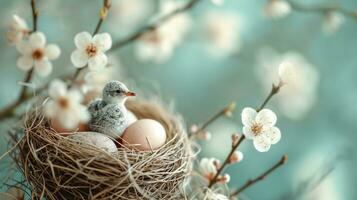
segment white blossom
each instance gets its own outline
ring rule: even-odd
[[[276,96],[275,99],[279,108],[282,113],[291,119],[300,119],[306,115],[311,109],[316,101],[319,78],[318,72],[315,66],[306,61],[306,59],[296,52],[288,52],[280,54],[269,48],[264,48],[259,52],[258,59],[258,67],[256,68],[258,77],[264,89],[264,93],[270,92],[272,83],[276,84],[281,80],[285,83],[283,87]]]
[[[111,24],[110,28],[114,29],[113,32],[118,32],[121,34],[127,34],[131,32],[135,28],[142,23],[145,19],[150,13],[148,11],[153,10],[152,5],[149,1],[145,0],[118,0],[116,1],[112,1],[111,8],[111,18],[109,18],[109,23],[112,23]]]
[[[144,61],[152,61],[157,63],[161,63],[169,59],[173,53],[176,47],[180,44],[187,33],[191,24],[191,20],[190,16],[186,13],[181,13],[172,17],[168,20],[164,22],[157,27],[153,30],[149,32],[144,34],[138,41],[136,47],[136,54],[139,60]],[[183,6],[182,2],[174,0],[169,0],[165,1],[162,1],[160,5],[160,14],[153,19],[157,19],[170,13],[179,8]]]
[[[335,11],[328,11],[330,12],[326,12],[324,19],[323,28],[324,31],[329,34],[332,34],[338,31],[345,21],[345,19],[344,15],[339,12]]]
[[[34,66],[34,71],[41,76],[48,76],[52,71],[52,64],[50,61],[58,58],[61,52],[59,47],[57,45],[53,44],[46,45],[46,39],[45,35],[41,32],[35,32],[30,35],[28,41],[26,40],[21,41],[17,46],[18,51],[20,52],[21,56],[17,61],[17,66],[21,69],[25,71],[30,71]]]
[[[82,68],[88,64],[88,68],[93,71],[97,71],[102,69],[106,66],[108,62],[108,58],[105,54],[106,51],[110,49],[112,45],[112,41],[111,36],[107,33],[103,33],[97,34],[92,37],[88,32],[81,32],[76,35],[74,41],[75,45],[77,49],[72,52],[71,56],[71,60],[74,66],[78,68]]]
[[[86,107],[81,104],[82,98],[81,94],[78,90],[72,89],[68,90],[66,85],[62,80],[55,79],[50,83],[49,88],[49,93],[50,99],[46,103],[44,107],[44,112],[45,116],[51,119],[55,119],[66,129],[72,129],[77,127],[81,123],[86,123],[89,119],[89,114]]]
[[[13,16],[9,24],[8,30],[7,33],[7,39],[10,44],[17,44],[22,41],[24,37],[29,35],[30,31],[27,24],[25,20],[17,15],[13,15]]]
[[[215,5],[220,6],[224,4],[225,0],[211,0],[211,2]]]
[[[248,107],[243,109],[241,119],[242,117],[243,129],[243,133],[247,139],[252,139],[254,146],[257,150],[261,152],[265,152],[269,150],[271,145],[279,142],[281,138],[281,134],[279,129],[275,126],[277,118],[274,112],[268,109],[263,109],[258,112],[252,108]]]
[[[239,50],[241,46],[239,17],[234,13],[229,12],[225,11],[210,11],[204,15],[202,31],[202,37],[206,46],[207,51],[211,54],[216,57],[226,57],[231,55],[235,53]]]
[[[264,12],[265,16],[271,18],[281,18],[287,16],[291,11],[291,6],[289,2],[285,0],[269,0],[265,7]]]
[[[215,192],[210,189],[207,189],[206,192],[205,197],[202,199],[209,200],[229,200],[229,199],[226,195],[218,193]]]
[[[208,180],[210,180],[216,175],[217,171],[217,165],[216,167],[215,162],[217,162],[217,159],[213,158],[202,158],[200,162],[200,171],[203,176]]]

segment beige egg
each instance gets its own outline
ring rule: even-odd
[[[125,131],[122,137],[124,145],[143,151],[154,150],[159,148],[166,143],[166,132],[163,126],[158,122],[154,120],[150,119],[140,119],[129,126]]]

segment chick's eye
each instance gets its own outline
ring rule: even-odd
[[[117,90],[114,92],[118,93],[121,93],[121,90]]]

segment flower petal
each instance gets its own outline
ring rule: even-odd
[[[98,34],[93,37],[93,43],[102,51],[106,51],[110,49],[112,45],[112,40],[110,34],[106,33],[100,33],[102,34]]]
[[[252,132],[250,127],[246,126],[243,127],[243,132],[244,136],[248,139],[253,139],[255,137],[253,132]]]
[[[272,127],[276,124],[277,118],[276,114],[271,110],[269,109],[263,109],[257,114],[256,118],[256,122],[263,125],[263,126]]]
[[[74,66],[78,68],[82,68],[83,67],[87,64],[88,60],[88,55],[82,50],[76,49],[76,50],[72,52],[71,56],[71,60]]]
[[[281,138],[281,133],[279,129],[280,128],[274,127],[272,127],[264,131],[264,133],[263,133],[266,138],[271,144],[275,144],[279,142]]]
[[[248,127],[252,125],[255,121],[255,119],[257,115],[257,113],[255,109],[248,107],[247,107],[243,109],[241,116],[243,125]]]
[[[57,107],[54,101],[53,100],[49,100],[49,102],[48,100],[44,106],[44,110],[43,111],[46,117],[51,118],[55,116],[57,112]]]
[[[256,137],[253,142],[254,146],[255,147],[257,151],[262,152],[267,152],[270,148],[271,144],[269,143],[267,139],[261,136],[262,137]]]
[[[84,106],[81,105],[81,106],[78,113],[80,122],[84,122],[85,123],[89,121],[90,119],[90,115],[88,109]]]
[[[51,45],[47,45],[45,49],[45,54],[48,58],[48,59],[52,60],[57,59],[60,55],[61,51],[59,47],[58,46],[54,44],[49,44]]]
[[[296,78],[297,71],[296,66],[289,62],[285,62],[287,61],[283,62],[279,65],[279,69],[278,70],[279,76],[282,82],[286,84],[293,84],[297,81]]]
[[[58,119],[60,123],[64,128],[69,129],[73,129],[77,127],[79,123],[79,119],[76,117],[76,113],[73,113],[73,110],[60,110],[58,114]]]
[[[83,50],[86,49],[89,44],[92,43],[93,40],[91,34],[87,32],[83,32],[76,34],[76,35],[74,39],[75,46],[79,49]]]
[[[32,49],[37,48],[44,48],[46,43],[46,39],[45,35],[41,32],[34,32],[36,33],[32,33],[29,38],[30,46],[31,44]]]
[[[64,96],[67,92],[67,88],[66,84],[62,81],[58,79],[52,80],[49,86],[49,91],[48,89],[49,95],[50,97],[55,99],[59,97]]]
[[[23,55],[31,56],[32,52],[32,50],[28,41],[23,41],[19,42],[16,46],[17,50]]]
[[[77,104],[81,102],[83,98],[82,94],[77,90],[76,89],[72,89],[68,91],[68,95],[67,93],[69,99],[73,102]]]
[[[98,53],[97,55],[89,59],[88,64],[89,69],[92,71],[97,71],[102,69],[106,66],[107,62],[108,62],[107,57],[104,53]]]
[[[33,64],[33,59],[31,57],[25,56],[21,56],[23,57],[18,58],[17,62],[17,66],[22,70],[24,71],[28,71],[32,68]]]
[[[51,62],[47,59],[43,59],[39,61],[36,61],[34,62],[35,68],[34,68],[36,73],[40,76],[45,77],[49,75],[52,71],[52,66]]]
[[[200,170],[203,175],[207,177],[208,176],[212,175],[213,173],[213,175],[217,173],[217,169],[215,165],[214,164],[214,160],[216,159],[212,158],[202,158],[200,162]]]

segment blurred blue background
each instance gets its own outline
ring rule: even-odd
[[[302,13],[293,11],[288,17],[277,20],[263,18],[262,11],[266,2],[262,0],[227,0],[223,6],[218,7],[211,4],[209,0],[205,0],[188,13],[193,17],[193,23],[199,23],[199,18],[206,10],[229,10],[239,14],[242,22],[240,30],[242,45],[240,52],[222,60],[211,56],[204,50],[197,30],[193,27],[184,41],[175,51],[173,55],[167,62],[160,64],[139,62],[133,55],[133,44],[114,52],[112,56],[119,59],[121,64],[121,75],[129,82],[147,93],[159,94],[166,102],[174,102],[176,110],[182,114],[188,124],[203,122],[231,101],[237,101],[237,108],[232,119],[222,118],[208,128],[212,135],[212,140],[202,143],[202,156],[212,156],[222,159],[230,149],[230,134],[241,131],[240,112],[245,106],[258,107],[268,93],[261,85],[256,75],[257,53],[262,46],[269,46],[280,52],[297,51],[316,67],[320,76],[316,103],[306,116],[299,120],[290,120],[280,113],[274,100],[267,106],[277,112],[279,126],[282,132],[282,140],[267,153],[258,153],[250,141],[243,144],[241,150],[245,156],[244,161],[229,168],[232,180],[229,185],[233,188],[238,187],[248,179],[258,175],[277,161],[284,154],[290,155],[288,164],[262,182],[244,192],[242,199],[252,199],[263,200],[278,199],[295,190],[299,184],[307,178],[317,174],[330,165],[336,165],[335,170],[313,191],[301,199],[342,200],[350,200],[357,199],[356,146],[357,134],[357,78],[357,20],[348,17],[339,31],[333,35],[326,35],[321,31],[322,15],[318,13]],[[54,76],[73,70],[70,60],[70,54],[74,48],[73,39],[76,33],[86,30],[90,32],[94,29],[101,1],[87,0],[38,0],[40,13],[39,22],[39,29],[44,32],[51,43],[57,43],[63,52],[59,60],[54,61]],[[19,89],[17,82],[23,79],[24,73],[16,67],[17,54],[16,49],[8,45],[5,36],[0,39],[0,107],[16,99]],[[31,9],[28,1],[14,0],[2,0],[0,4],[1,34],[5,35],[7,22],[13,14],[19,14],[31,25]],[[336,2],[349,9],[357,9],[357,2],[353,0],[330,1],[324,0],[298,1],[305,5]],[[1,122],[2,132],[0,142],[0,152],[5,152],[8,147],[6,132],[15,122]],[[123,37],[124,32],[118,26],[105,22],[102,31],[109,31],[115,40]],[[3,166],[8,160],[0,160],[2,176],[8,173]],[[155,12],[157,2],[153,0],[149,12]],[[39,84],[46,81],[42,78],[36,77],[35,82]],[[345,155],[343,159],[336,158],[341,154]]]

